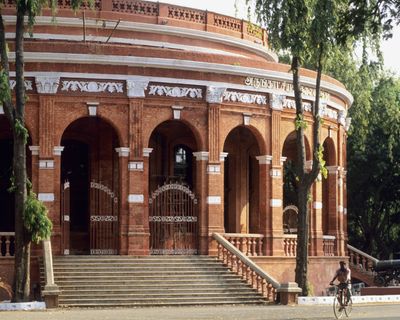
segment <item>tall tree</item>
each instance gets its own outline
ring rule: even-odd
[[[400,134],[400,81],[384,75],[379,77],[373,73],[374,85],[371,89],[371,110],[368,116],[360,116],[356,121],[356,125],[361,121],[367,122],[367,127],[363,132],[364,136],[360,139],[359,132],[353,132],[349,141],[348,194],[349,224],[352,230],[350,240],[362,250],[381,259],[391,259],[398,249],[400,236],[400,142],[398,138]],[[355,105],[356,109],[363,106]]]
[[[298,183],[297,193],[298,213],[298,226],[295,280],[302,289],[302,295],[309,295],[308,277],[309,212],[310,189],[324,165],[321,163],[323,150],[319,137],[321,122],[319,109],[321,78],[326,60],[331,50],[337,43],[337,36],[341,23],[341,18],[348,7],[348,1],[344,0],[254,0],[257,15],[259,20],[266,25],[270,44],[275,50],[289,53],[291,60],[291,67],[296,107],[296,117],[295,121],[297,153],[297,162],[295,171]],[[313,119],[313,149],[312,153],[313,159],[311,171],[306,170],[306,162],[305,139],[304,134],[307,124],[304,119],[304,111],[302,105],[302,92],[300,78],[302,63],[306,60],[310,61],[317,73],[315,86],[316,94],[312,109]]]
[[[42,8],[48,6],[55,10],[58,1],[52,0],[0,0],[0,57],[1,61],[0,78],[0,100],[3,105],[5,114],[10,124],[13,138],[13,190],[15,197],[15,269],[12,301],[17,302],[29,300],[30,292],[30,247],[32,239],[37,240],[47,235],[46,231],[38,236],[35,230],[35,218],[28,214],[39,211],[43,212],[43,207],[34,202],[34,199],[29,197],[26,167],[26,147],[28,132],[25,126],[25,101],[26,103],[24,76],[24,32],[32,30],[35,23],[35,17],[41,12]],[[9,50],[5,35],[6,31],[3,16],[4,7],[14,4],[16,20],[15,27],[15,38],[10,47],[15,53],[15,100],[13,98],[10,86],[10,64],[8,56]],[[84,0],[71,0],[71,7],[77,10]]]

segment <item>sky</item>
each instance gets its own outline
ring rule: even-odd
[[[235,13],[235,0],[163,0],[159,2],[169,3],[183,6],[216,12],[230,16],[238,16],[236,17],[247,19],[247,10],[244,4],[246,0],[238,0],[238,10],[237,15]],[[400,26],[397,26],[394,30],[392,39],[382,42],[381,48],[384,56],[385,68],[394,72],[400,78],[400,60],[399,56],[400,52]]]

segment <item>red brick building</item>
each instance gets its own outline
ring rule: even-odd
[[[61,5],[54,24],[50,11],[37,18],[32,37],[27,36],[25,41],[25,78],[27,94],[26,123],[30,134],[28,167],[35,191],[48,208],[54,226],[51,242],[55,255],[92,254],[141,255],[158,254],[191,254],[214,255],[217,249],[211,237],[213,232],[227,233],[226,237],[253,256],[253,260],[278,279],[289,282],[294,280],[297,210],[284,181],[284,167],[296,160],[294,119],[295,115],[290,66],[278,63],[276,55],[268,49],[265,30],[244,21],[214,13],[159,3],[125,0],[96,0],[95,9],[75,14]],[[345,246],[347,237],[346,214],[346,113],[352,102],[352,95],[335,79],[324,76],[322,83],[322,116],[324,120],[321,133],[329,174],[328,179],[319,180],[313,185],[310,224],[310,258],[311,280],[318,295],[325,288],[340,258],[346,255]],[[6,192],[9,174],[12,140],[4,112],[0,106],[0,231],[3,257],[7,254],[6,241],[13,238],[13,196]],[[301,78],[307,128],[307,158],[311,161],[312,127],[311,104],[315,95],[315,72],[303,69]],[[4,8],[3,12],[11,48],[14,35],[15,14],[13,8]]]

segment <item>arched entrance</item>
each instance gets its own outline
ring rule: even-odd
[[[13,169],[12,170],[13,150],[13,138],[7,117],[0,115],[0,208],[1,206],[0,215],[0,232],[14,232],[15,228],[14,202],[14,193],[9,191]],[[31,182],[31,166],[32,162],[31,157],[31,152],[29,149],[29,145],[31,145],[31,139],[29,136],[28,139],[26,149],[26,163],[27,177]]]
[[[297,154],[297,149],[296,132],[294,131],[289,134],[285,140],[282,151],[282,157],[285,159],[283,169],[283,213],[282,220],[284,233],[289,234],[297,233],[297,214],[298,210],[297,191],[297,186],[295,169],[298,161]],[[307,139],[305,137],[306,159],[309,159],[310,155],[310,147]]]
[[[260,151],[258,143],[253,133],[246,127],[240,126],[232,130],[226,138],[223,150],[229,155],[225,158],[224,169],[224,223],[225,231],[229,233],[259,233],[260,229],[259,206],[259,165],[256,157],[260,155]]]
[[[330,202],[335,201],[337,197],[330,197],[331,190],[330,189],[330,184],[334,185],[333,179],[336,177],[332,177],[328,174],[327,178],[322,179],[322,200],[323,204],[322,209],[322,229],[324,235],[328,235],[335,230],[335,226],[330,225],[329,216],[330,206],[335,207],[335,204],[330,204]],[[336,161],[334,143],[331,138],[328,138],[324,141],[323,146],[324,150],[323,155],[325,162],[325,167],[335,166]],[[335,214],[332,215],[335,216]]]
[[[14,194],[8,191],[11,185],[12,168],[13,150],[13,140],[11,130],[8,121],[5,116],[0,116],[0,203],[1,207],[0,214],[0,232],[14,232],[15,228],[14,215]]]
[[[196,178],[196,164],[193,158],[193,151],[197,150],[198,145],[191,129],[183,123],[178,121],[166,121],[155,128],[150,138],[149,145],[153,150],[150,156],[149,183],[149,204],[150,248],[150,254],[198,254],[198,217],[197,200],[194,189]]]
[[[117,135],[112,126],[100,118],[94,117],[92,118],[82,118],[75,121],[66,128],[62,137],[61,144],[64,148],[61,159],[61,209],[63,228],[63,244],[64,254],[117,254],[119,245],[118,237],[119,203],[119,174],[118,155],[114,149],[119,146]]]

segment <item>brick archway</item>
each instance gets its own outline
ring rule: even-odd
[[[62,202],[62,212],[63,248],[64,254],[117,254],[118,250],[119,196],[119,166],[118,155],[114,148],[120,147],[116,131],[110,124],[98,117],[89,118],[87,117],[76,120],[67,127],[62,136],[61,144],[64,148],[61,160],[61,189],[63,197]],[[67,197],[69,202],[65,203]]]

